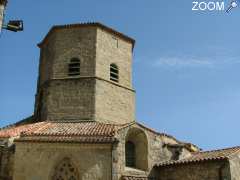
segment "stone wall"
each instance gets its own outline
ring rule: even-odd
[[[96,144],[98,145],[91,144],[87,145],[79,144],[63,144],[55,143],[51,144],[47,143],[22,143],[18,142],[16,146],[14,173],[14,180],[50,180],[54,172],[56,165],[64,158],[69,158],[77,168],[78,173],[80,177],[79,180],[92,180],[96,179],[101,180],[111,180],[111,145]]]
[[[71,28],[58,30],[56,33],[57,35],[55,43],[55,47],[56,51],[55,57],[53,61],[53,78],[55,79],[64,78],[68,78],[68,64],[72,58],[76,58],[80,59],[81,63],[80,76],[94,76],[95,72],[95,67],[96,45],[96,28],[94,27],[84,27],[80,28]]]
[[[95,79],[91,78],[82,78],[80,79],[73,79],[55,80],[50,82],[45,92],[47,92],[46,98],[43,102],[42,113],[43,119],[50,120],[93,120],[94,116],[94,110],[95,102],[94,104],[95,90]]]
[[[231,180],[240,180],[240,153],[236,153],[238,154],[233,154],[235,155],[231,157],[230,160],[230,164],[231,176]]]
[[[96,40],[96,27],[83,27],[81,28],[69,28],[57,30],[48,37],[48,41],[41,47],[40,68],[39,74],[40,76],[40,84],[43,84],[46,80],[53,79],[60,79],[69,78],[68,73],[68,64],[72,58],[76,58],[80,59],[81,63],[81,69],[80,76],[95,76],[95,56],[96,46],[95,48]]]
[[[135,93],[132,89],[132,44],[100,28],[97,28],[96,53],[96,77],[106,80],[107,81],[103,81],[97,80],[96,87],[96,119],[98,119],[110,122],[119,123],[119,124],[124,123],[135,121]],[[119,83],[111,82],[107,82],[111,80],[110,79],[110,64],[115,63],[119,70]]]
[[[123,87],[117,86],[109,82],[103,80],[87,77],[86,78],[76,79],[66,79],[50,81],[43,89],[43,94],[41,99],[42,103],[41,108],[41,118],[45,120],[94,120],[102,122],[119,123],[126,123],[135,121],[135,93],[132,91]]]
[[[231,180],[230,170],[229,169],[229,165],[227,161],[223,162],[224,161],[208,161],[210,162],[205,162],[193,163],[182,165],[171,166],[161,167],[154,170],[157,171],[159,180]]]
[[[54,33],[51,33],[48,39],[42,47],[41,45],[40,57],[39,72],[38,85],[35,106],[35,115],[39,110],[40,104],[42,100],[40,99],[46,99],[45,95],[46,95],[44,86],[51,80],[56,79],[64,79],[69,78],[68,73],[68,64],[72,58],[79,58],[81,63],[81,68],[79,77],[92,76],[94,76],[95,62],[95,50],[96,28],[75,28],[73,29],[67,29],[59,30]],[[42,93],[45,96],[41,96]]]
[[[0,149],[0,180],[12,180],[13,171],[14,161],[14,146],[9,147],[5,146],[1,146]]]
[[[133,48],[131,43],[120,38],[112,34],[111,34],[100,28],[98,28],[97,31],[96,52],[96,76],[104,79],[109,80],[109,76],[110,72],[109,73],[110,64],[113,63],[117,65],[119,69],[119,84],[126,87],[131,88],[132,88],[132,50]]]
[[[95,101],[95,120],[105,122],[109,122],[113,123],[122,124],[131,122],[135,121],[135,92],[129,89],[115,85],[114,83],[107,82],[103,80],[96,80]]]
[[[113,180],[120,180],[122,175],[134,175],[144,177],[152,177],[156,176],[155,172],[153,171],[153,167],[158,163],[169,160],[173,157],[171,153],[167,148],[163,146],[166,143],[171,143],[175,144],[178,142],[172,138],[158,134],[152,131],[142,127],[135,123],[135,124],[132,125],[121,130],[118,135],[118,138],[120,142],[113,147]],[[147,162],[142,161],[147,164],[143,165],[143,167],[147,165],[147,169],[143,169],[129,168],[125,166],[125,144],[128,133],[132,128],[136,129],[135,128],[141,131],[146,135],[147,139]],[[144,156],[141,153],[137,155],[140,156]]]

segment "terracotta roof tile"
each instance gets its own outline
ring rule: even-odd
[[[114,136],[117,126],[113,124],[107,124],[95,122],[71,122],[73,123],[65,122],[46,122],[45,125],[40,128],[36,130],[24,132],[23,136],[29,135],[38,136],[105,136],[109,137]]]
[[[22,132],[31,131],[33,131],[45,125],[45,123],[43,122],[39,122],[41,123],[31,124],[16,126],[10,126],[5,128],[1,128],[0,131],[0,138],[6,138],[19,136]]]
[[[21,138],[15,141],[42,141],[46,142],[50,141],[59,142],[67,141],[84,142],[112,142],[116,140],[114,136],[117,130],[123,126],[111,124],[107,124],[96,122],[53,122],[48,121],[31,124],[16,126],[0,129],[0,138],[5,138],[21,136],[19,137]]]
[[[62,142],[79,143],[112,143],[117,141],[117,139],[113,137],[97,136],[96,137],[92,136],[85,137],[79,136],[68,136],[70,137],[64,136],[28,136],[24,136],[20,138],[15,140],[15,142],[26,142],[24,141],[33,142],[45,142],[58,143]]]
[[[232,154],[233,155],[238,152],[240,152],[240,147],[231,147],[233,148],[219,149],[221,150],[205,151],[192,153],[192,157],[191,155],[190,157],[175,161],[166,161],[158,164],[157,166],[161,167],[166,166],[176,165],[180,164],[184,164],[200,162],[208,161],[219,160],[224,160],[230,158]]]

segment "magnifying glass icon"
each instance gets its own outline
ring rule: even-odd
[[[236,0],[232,0],[234,1],[231,1],[230,5],[226,12],[229,13],[232,9],[237,7],[238,6],[238,2]]]

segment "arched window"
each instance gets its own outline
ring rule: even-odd
[[[130,128],[127,133],[125,139],[125,165],[128,167],[143,170],[148,170],[148,142],[147,137],[144,131],[141,129],[133,127],[134,128]]]
[[[115,64],[111,64],[110,67],[110,80],[116,82],[120,81],[119,80],[119,70],[117,65]]]
[[[126,166],[129,167],[134,167],[136,166],[135,162],[136,158],[135,146],[133,142],[129,141],[127,141],[125,145],[125,150]]]
[[[80,60],[77,58],[73,58],[69,61],[71,62],[68,64],[68,74],[69,76],[73,76],[80,75]]]
[[[52,180],[79,180],[79,176],[76,168],[74,167],[69,158],[64,158],[56,167],[54,171],[54,173],[52,177]]]

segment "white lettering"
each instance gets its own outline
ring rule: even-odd
[[[207,6],[208,10],[211,11],[215,10],[216,6],[217,5],[213,2],[209,2]]]
[[[217,2],[212,1],[208,2],[203,1],[199,2],[195,1],[191,3],[193,4],[192,10],[195,11],[199,11],[197,10],[203,11],[207,11],[205,10],[211,11],[215,11],[213,10],[219,11],[223,11],[225,10],[225,6],[224,2],[215,1]]]
[[[192,10],[195,11],[199,10],[197,9],[198,3],[199,2],[193,2],[193,6]]]
[[[199,8],[202,12],[203,11],[207,9],[207,5],[206,2],[200,2],[199,4]]]
[[[223,6],[225,6],[224,1],[223,3],[222,1],[220,6],[220,2],[216,2],[216,10],[220,11],[224,11],[225,7]]]

